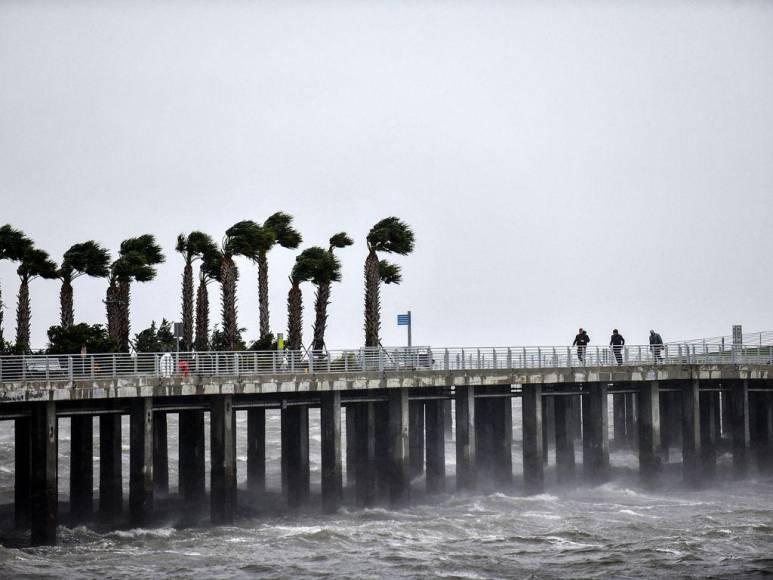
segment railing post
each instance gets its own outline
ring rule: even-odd
[[[513,368],[512,359],[512,351],[510,347],[508,347],[507,350],[507,366],[508,370]]]
[[[541,347],[538,347],[537,350],[538,363],[538,367],[536,368],[542,368],[542,364]]]
[[[496,370],[498,368],[497,359],[497,352],[495,347],[493,350],[492,359],[493,357],[493,368]]]
[[[449,352],[447,348],[444,351],[444,370],[450,370],[450,367]]]
[[[158,354],[154,354],[154,366],[156,377],[160,377],[160,363],[159,359]]]
[[[556,348],[554,347],[552,348],[553,352],[553,361],[552,366],[554,367],[558,367],[557,356]]]
[[[309,350],[308,353],[309,369],[309,373],[312,374],[314,373],[314,350]]]
[[[50,378],[49,369],[49,357],[47,356],[45,357],[46,365],[46,380],[48,383]]]
[[[72,356],[68,356],[67,361],[68,359],[68,378],[71,383],[73,382],[74,378],[74,367],[73,360]]]
[[[527,366],[526,348],[524,347],[522,347],[522,368],[527,368],[528,364]]]
[[[112,376],[115,379],[117,376],[117,366],[116,355],[114,352],[111,356]]]
[[[348,351],[344,351],[342,357],[343,355],[344,365],[344,371],[347,372],[348,372]]]
[[[480,370],[481,368],[481,355],[480,348],[477,348],[477,369]]]
[[[383,371],[384,369],[384,349],[380,347],[378,349],[378,353],[379,371]]]
[[[90,375],[91,379],[94,379],[95,377],[94,358],[94,355],[90,355]]]
[[[271,351],[272,355],[272,373],[276,374],[277,368],[277,355],[278,351]]]
[[[461,369],[464,370],[466,369],[466,358],[465,353],[463,347],[461,350],[461,359],[462,363],[461,365]]]
[[[571,361],[572,363],[571,356],[571,347],[567,346],[566,349],[566,365],[567,367],[571,367]]]
[[[234,358],[235,374],[236,376],[240,376],[240,357],[238,353],[234,353]]]

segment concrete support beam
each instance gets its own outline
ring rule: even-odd
[[[615,448],[620,449],[627,447],[626,424],[626,405],[625,394],[612,394],[613,406],[613,440]]]
[[[734,472],[737,477],[745,476],[748,472],[750,441],[749,406],[748,379],[743,379],[732,382],[732,389],[730,409],[731,417],[733,463]]]
[[[262,408],[252,408],[247,410],[247,488],[250,492],[260,494],[265,493],[266,479],[266,410]]]
[[[760,466],[761,472],[769,474],[773,472],[773,391],[768,391],[765,395],[764,399],[765,413],[764,431],[765,435],[765,451],[763,459]]]
[[[374,505],[376,500],[375,437],[375,403],[357,403],[348,407],[354,410],[353,415],[355,423],[355,428],[352,434],[355,447],[355,463],[356,493],[357,503],[362,506],[369,507]]]
[[[493,426],[493,413],[494,401],[489,398],[475,398],[475,429],[477,486],[484,489],[490,488],[493,481],[494,449]],[[477,389],[477,394],[493,392],[491,387]]]
[[[179,432],[178,436],[179,448],[179,491],[185,502],[188,509],[200,507],[205,497],[205,430],[204,411],[198,410],[180,411],[179,418]]]
[[[130,427],[130,493],[129,500],[130,522],[132,526],[139,527],[147,525],[152,515],[154,498],[153,455],[153,425],[154,414],[152,410],[152,398],[144,397],[131,400]]]
[[[704,392],[700,394],[700,428],[701,450],[700,456],[701,466],[701,471],[704,478],[713,477],[716,471],[717,451],[716,447],[719,439],[718,424],[717,420],[719,413],[719,393],[711,392]]]
[[[455,387],[456,441],[456,481],[457,489],[461,491],[476,489],[476,469],[477,463],[476,448],[475,386]]]
[[[507,490],[511,489],[513,484],[512,449],[512,399],[508,396],[506,397],[489,399],[489,412],[492,422],[493,478],[495,485],[499,488]],[[510,394],[510,385],[496,388],[503,394]]]
[[[212,397],[210,417],[210,450],[211,460],[210,483],[210,501],[211,519],[213,524],[228,524],[233,523],[236,509],[236,460],[235,437],[235,414],[233,408],[231,395],[221,395]]]
[[[103,523],[112,524],[116,523],[123,510],[122,461],[122,430],[120,414],[108,414],[99,416],[100,457],[99,464],[99,503],[100,519]]]
[[[94,493],[93,468],[93,417],[85,415],[76,415],[71,417],[70,486],[70,511],[72,522],[79,523],[89,520],[93,516]]]
[[[310,494],[309,436],[308,407],[301,405],[287,406],[282,410],[281,425],[282,451],[282,472],[283,492],[289,508],[296,508],[306,504]]]
[[[347,487],[354,487],[356,484],[356,441],[355,434],[356,432],[355,405],[348,405],[345,409],[346,441],[346,479]]]
[[[700,409],[700,383],[698,379],[693,379],[683,384],[681,395],[682,450],[683,464],[683,476],[686,483],[696,488],[700,483],[702,472],[701,466]]]
[[[523,451],[524,486],[526,493],[531,494],[543,493],[544,488],[544,476],[542,422],[542,384],[524,384],[522,398]]]
[[[659,470],[660,460],[658,453],[660,444],[659,385],[657,381],[643,382],[639,387],[638,400],[639,450],[639,459],[640,475],[643,482],[647,484],[653,483]]]
[[[575,476],[575,463],[574,440],[572,429],[572,420],[571,411],[572,405],[577,396],[557,396],[555,402],[555,417],[556,465],[557,478],[559,483],[567,483],[573,481]]]
[[[661,392],[659,396],[660,428],[660,443],[658,452],[661,459],[662,463],[668,463],[670,458],[670,448],[672,444],[672,420],[671,416],[673,412],[673,406],[672,393],[668,392]]]
[[[14,499],[15,525],[16,529],[26,528],[29,524],[30,513],[31,469],[31,435],[30,431],[31,425],[30,418],[26,417],[14,420]]]
[[[31,498],[31,546],[56,545],[56,531],[58,516],[58,426],[56,414],[56,404],[52,401],[32,404],[31,429]]]
[[[627,447],[634,449],[638,449],[638,444],[639,429],[638,426],[638,395],[635,393],[625,393],[625,424]]]
[[[375,465],[376,487],[376,499],[377,503],[384,504],[390,503],[390,447],[389,424],[389,406],[387,402],[377,402],[373,404],[375,416]]]
[[[608,420],[608,396],[607,385],[603,383],[588,383],[584,389],[585,393],[582,398],[583,416],[583,471],[586,480],[595,483],[601,483],[608,480],[609,476]]]
[[[155,411],[153,418],[153,464],[154,486],[154,493],[156,497],[166,497],[169,493],[169,476],[168,453],[167,414],[163,411]]]
[[[542,427],[543,449],[543,464],[549,465],[549,454],[551,447],[555,447],[555,406],[554,397],[550,396],[543,396],[542,405]],[[543,386],[543,395],[546,391],[551,392],[554,388],[550,386]]]
[[[445,423],[451,419],[445,415],[446,407],[446,400],[428,400],[425,404],[426,452],[426,485],[427,493],[434,494],[446,492],[445,451]]]
[[[720,409],[721,438],[728,438],[732,439],[732,430],[731,407],[732,393],[729,389],[721,392]],[[729,383],[725,382],[719,385],[724,388],[729,388]]]
[[[448,399],[443,402],[444,408],[444,413],[445,421],[444,426],[446,439],[451,440],[453,437],[453,403],[451,399]]]
[[[409,430],[410,450],[409,454],[410,468],[410,474],[411,478],[419,476],[424,472],[425,450],[425,402],[420,400],[409,401]]]
[[[404,389],[390,389],[388,393],[388,425],[389,447],[389,477],[390,503],[394,506],[401,506],[407,503],[410,493],[409,452],[409,408],[408,391]]]
[[[341,399],[339,390],[320,394],[321,408],[320,414],[321,424],[321,444],[322,478],[321,484],[322,498],[322,508],[324,513],[335,513],[341,505],[342,493],[342,464],[341,441]]]

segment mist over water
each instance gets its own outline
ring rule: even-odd
[[[255,507],[242,509],[234,526],[213,527],[208,524],[208,501],[194,518],[178,511],[175,499],[157,501],[158,519],[149,529],[104,530],[98,527],[59,527],[59,546],[42,548],[14,547],[14,536],[8,531],[9,509],[4,509],[4,547],[0,547],[0,574],[4,577],[130,578],[145,577],[209,578],[260,577],[276,578],[339,577],[430,577],[463,578],[540,577],[554,578],[611,577],[763,577],[773,571],[773,480],[763,475],[732,481],[729,454],[720,455],[717,479],[703,490],[693,492],[681,484],[681,459],[675,448],[655,490],[639,486],[636,455],[628,450],[611,452],[612,481],[599,486],[556,486],[552,466],[546,472],[546,493],[532,497],[521,496],[519,476],[522,471],[519,401],[515,400],[513,456],[515,483],[512,493],[490,492],[425,496],[423,477],[413,481],[412,506],[395,511],[386,507],[358,509],[347,495],[347,505],[336,515],[322,515],[319,509],[320,456],[319,411],[310,411],[311,504],[303,513],[291,513],[281,507],[280,484],[279,411],[267,411],[267,494]],[[13,424],[0,423],[0,502],[9,508],[13,501]],[[69,419],[61,419],[59,456],[60,520],[66,520],[69,476]],[[246,412],[237,412],[237,455],[240,490],[244,488],[246,473]],[[177,484],[177,415],[168,414],[170,486],[174,495]],[[455,449],[452,440],[446,443],[448,490],[454,489]],[[128,499],[128,420],[124,417],[124,500]],[[95,485],[98,479],[98,441],[95,422]],[[240,492],[239,503],[246,504],[245,492]]]

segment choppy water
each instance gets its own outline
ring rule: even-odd
[[[346,508],[334,516],[321,515],[314,507],[304,514],[287,514],[273,510],[239,518],[235,526],[183,528],[179,517],[169,515],[152,528],[101,532],[87,527],[59,528],[60,545],[52,548],[0,548],[0,574],[5,577],[128,578],[172,577],[183,578],[266,577],[270,578],[341,577],[553,578],[616,577],[764,577],[773,572],[773,477],[756,476],[737,483],[726,477],[728,456],[721,458],[719,480],[703,491],[689,491],[680,485],[678,465],[665,474],[659,490],[644,490],[638,485],[635,455],[623,452],[612,454],[613,481],[597,487],[554,488],[548,471],[549,493],[533,497],[497,493],[425,497],[421,479],[414,482],[416,504],[403,510]],[[12,423],[0,424],[0,503],[13,503],[13,446]],[[279,413],[268,412],[269,487],[279,488]],[[69,420],[60,421],[60,500],[67,499]],[[311,449],[313,491],[318,493],[320,470],[318,413],[312,412]],[[239,412],[238,464],[242,486],[246,464],[246,416]],[[176,488],[176,417],[170,414],[170,484]],[[453,488],[454,459],[453,444],[447,443],[449,489]],[[520,448],[513,448],[516,475],[521,469]],[[128,475],[128,446],[125,440],[125,471]]]

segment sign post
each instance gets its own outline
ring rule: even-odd
[[[408,345],[409,349],[412,345],[412,337],[411,333],[412,329],[412,324],[411,311],[407,311],[407,314],[397,314],[397,323],[400,327],[402,325],[407,326],[407,331]]]

